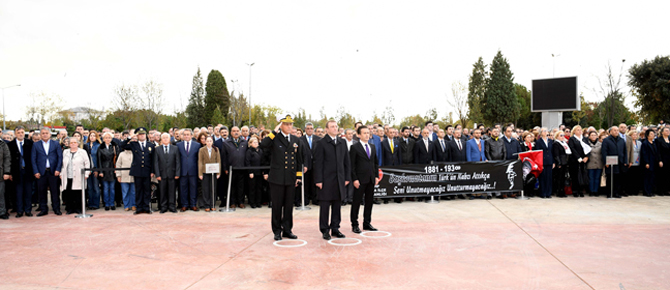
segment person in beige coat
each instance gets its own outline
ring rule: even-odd
[[[213,145],[213,136],[207,136],[204,147],[200,148],[198,162],[198,172],[199,178],[202,182],[202,190],[204,207],[206,212],[215,210],[212,196],[216,191],[216,182],[212,182],[213,174],[206,174],[206,164],[215,163],[219,164],[219,169],[221,163],[220,154],[217,147]],[[216,176],[217,180],[220,176],[219,172]]]
[[[80,148],[80,140],[74,137],[72,138],[68,138],[67,143],[70,148],[63,151],[62,168],[63,172],[60,176],[61,180],[61,190],[66,207],[66,214],[76,213],[81,214],[82,212],[82,184],[88,177],[91,171],[85,171],[83,176],[81,170],[84,168],[90,168],[90,161],[87,152]]]
[[[119,182],[122,190],[123,206],[124,204],[125,211],[136,211],[135,198],[135,192],[134,177],[129,175],[129,170],[116,170],[117,181]],[[130,168],[133,160],[133,155],[131,150],[123,150],[119,155],[116,162],[116,168]],[[135,136],[132,141],[137,141]]]

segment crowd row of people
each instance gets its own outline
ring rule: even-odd
[[[261,146],[262,140],[276,133],[261,126],[229,127],[219,124],[200,128],[171,128],[167,133],[143,128],[120,132],[106,128],[99,132],[78,125],[72,135],[62,129],[54,139],[48,128],[26,132],[22,126],[5,133],[0,148],[1,169],[4,173],[3,196],[0,200],[0,218],[8,218],[8,212],[16,212],[16,217],[31,216],[33,205],[38,204],[38,217],[48,214],[47,202],[50,196],[53,213],[61,215],[61,198],[67,214],[81,213],[83,205],[90,210],[114,210],[118,207],[137,213],[151,213],[151,201],[156,200],[160,213],[192,210],[214,211],[218,200],[225,206],[230,181],[230,208],[272,206],[268,178],[271,152]],[[670,188],[670,171],[667,164],[670,160],[670,127],[664,125],[639,128],[623,124],[606,129],[572,127],[520,129],[511,124],[498,124],[488,128],[481,126],[471,129],[448,125],[443,129],[429,121],[419,126],[396,128],[388,125],[356,123],[353,129],[338,128],[337,135],[348,149],[360,142],[359,127],[366,127],[370,134],[369,143],[373,145],[378,166],[396,166],[406,164],[428,164],[436,162],[475,162],[516,159],[519,152],[542,150],[544,169],[535,184],[527,184],[524,189],[525,195],[543,198],[574,196],[578,197],[603,195],[613,186],[613,197],[641,194],[646,196],[667,195]],[[301,155],[303,178],[306,203],[320,205],[312,166],[316,144],[326,136],[326,130],[308,123],[302,128],[290,128],[302,148]],[[518,193],[489,193],[442,197],[443,199],[466,198],[512,198]],[[354,184],[348,184],[341,204],[354,203]],[[301,185],[296,183],[293,204],[301,204]],[[207,174],[207,164],[218,164],[219,174]],[[606,156],[616,156],[617,165],[606,165]],[[295,160],[286,160],[286,165],[298,166]],[[404,199],[395,197],[394,202],[401,203]],[[82,190],[86,199],[82,205]]]

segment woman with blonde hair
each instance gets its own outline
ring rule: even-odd
[[[565,192],[566,180],[566,172],[568,172],[568,161],[569,157],[572,153],[570,148],[565,140],[565,132],[558,130],[554,135],[554,139],[552,151],[552,155],[554,159],[555,168],[553,171],[553,190],[557,197],[562,198],[568,197]]]
[[[203,204],[206,212],[215,211],[213,197],[216,191],[216,183],[212,179],[212,174],[206,174],[206,164],[216,163],[221,166],[220,154],[216,146],[212,146],[214,142],[212,136],[207,136],[205,140],[205,146],[201,148],[198,153],[198,171],[199,179],[203,182],[201,183]],[[220,173],[216,174],[216,179],[220,178]]]

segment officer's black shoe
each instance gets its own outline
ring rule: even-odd
[[[282,238],[280,234],[278,233],[277,232],[274,236],[274,240],[278,241],[281,240],[282,240]]]
[[[352,226],[352,232],[357,233],[355,234],[360,234],[362,232],[360,228],[358,227],[360,226]]]
[[[291,232],[286,232],[284,233],[283,233],[282,237],[288,238],[291,239],[297,239],[298,237],[294,234]]]
[[[375,228],[370,224],[364,224],[363,227],[364,230],[369,231],[376,231],[379,230]]]
[[[323,235],[323,239],[328,240],[332,239],[331,238],[330,234],[328,232],[324,232]]]
[[[338,230],[333,230],[332,232],[332,236],[339,238],[345,238],[346,236]]]

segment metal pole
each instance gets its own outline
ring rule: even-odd
[[[216,191],[214,185],[215,187],[215,183],[216,177],[215,178],[216,173],[212,173],[212,185],[211,189],[212,201],[212,208],[215,208],[215,193]],[[212,211],[210,212],[214,212],[216,211]]]
[[[75,214],[75,218],[89,218],[93,216],[92,214],[86,214],[85,192],[86,188],[86,180],[85,175],[86,169],[82,167],[81,171],[82,177],[82,214],[76,215]]]
[[[611,194],[610,199],[613,198],[613,190],[614,186],[613,181],[614,177],[613,179],[613,165],[610,165],[610,169],[611,181],[610,188],[611,186]]]
[[[230,166],[229,169],[229,180],[227,194],[226,208],[224,209],[219,209],[219,211],[224,212],[231,212],[235,211],[235,209],[229,207],[230,203],[231,185],[232,182],[233,166]]]
[[[249,102],[249,125],[251,125],[251,109],[252,111],[251,102],[251,75],[252,77],[251,71],[252,73],[251,68],[255,63],[248,64],[249,66],[249,94],[248,98]]]
[[[305,187],[304,176],[304,172],[301,177],[302,183],[301,188],[301,192],[302,206],[295,208],[298,210],[302,211],[307,210],[311,210],[311,207],[306,207],[305,204]]]
[[[522,200],[528,200],[529,198],[524,196],[524,192],[522,189],[521,194],[521,196],[517,197],[517,199]]]
[[[435,200],[433,195],[432,197],[431,195],[431,199],[426,201],[426,203],[432,204],[436,204],[439,203],[439,200]]]

